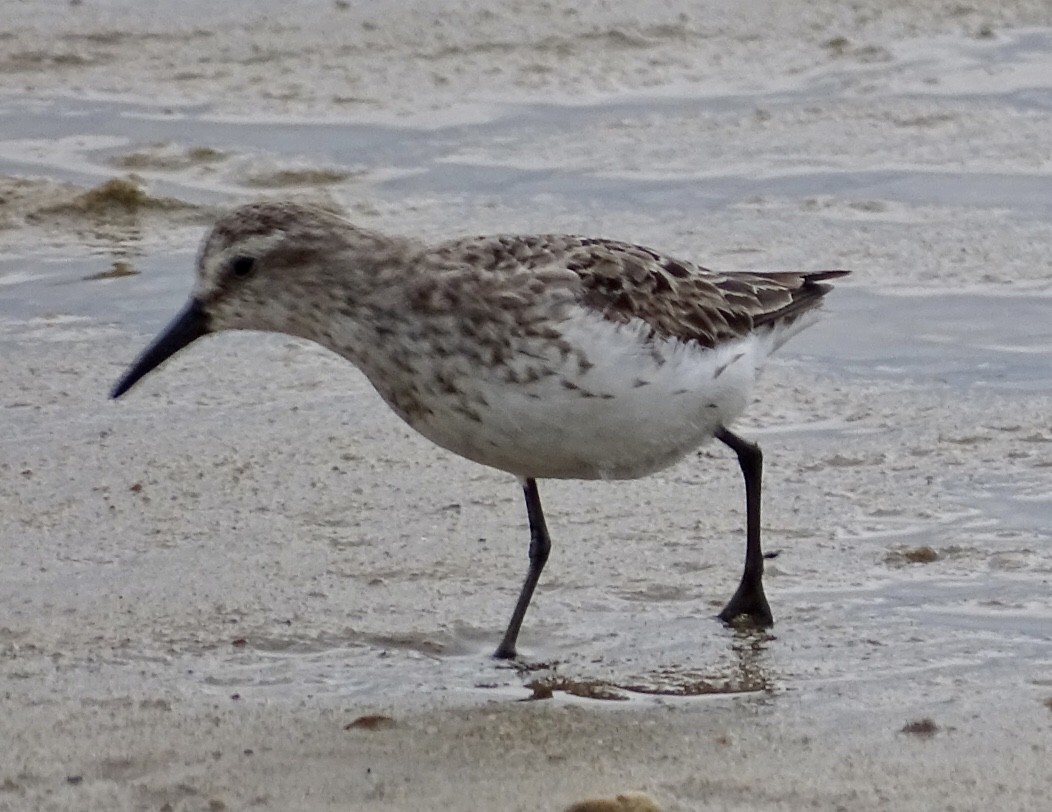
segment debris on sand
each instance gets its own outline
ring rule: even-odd
[[[638,792],[625,792],[613,798],[598,798],[582,800],[566,808],[565,812],[661,812],[660,808],[655,801],[645,794]]]
[[[934,736],[940,729],[936,723],[930,718],[925,718],[910,722],[903,726],[899,732],[924,738],[929,738]]]

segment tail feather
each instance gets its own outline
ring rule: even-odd
[[[823,281],[847,276],[851,271],[843,270],[824,270],[820,271],[798,273],[786,272],[755,274],[756,277],[767,278],[777,282],[783,293],[788,290],[790,297],[789,303],[778,302],[779,306],[753,315],[754,326],[794,321],[802,314],[819,306],[823,297],[832,289],[832,285],[822,283]]]

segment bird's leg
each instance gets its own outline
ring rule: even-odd
[[[512,616],[502,641],[496,651],[494,656],[499,659],[510,659],[516,657],[516,642],[519,631],[537,583],[550,552],[550,538],[546,527],[536,482],[532,477],[522,480],[530,528],[529,569]]]
[[[741,581],[735,593],[719,615],[720,620],[729,624],[742,616],[757,627],[762,628],[773,625],[773,617],[764,592],[762,580],[764,564],[760,535],[762,463],[763,457],[759,446],[736,435],[725,428],[720,428],[714,436],[736,453],[745,482],[747,521],[747,544],[745,565]]]

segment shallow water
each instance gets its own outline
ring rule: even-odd
[[[793,578],[788,590],[774,577],[784,601],[796,607],[771,636],[738,634],[714,623],[699,593],[652,585],[612,585],[613,596],[588,592],[584,603],[549,614],[547,633],[528,619],[522,645],[541,660],[534,672],[610,682],[624,696],[640,697],[624,685],[669,685],[670,695],[707,681],[765,694],[809,684],[821,691],[850,692],[852,683],[869,683],[872,712],[899,713],[903,683],[926,673],[928,690],[982,696],[961,688],[1011,677],[1022,691],[1034,687],[1052,663],[1052,611],[1049,600],[1052,512],[1047,475],[1031,468],[1024,474],[954,482],[950,471],[944,489],[959,512],[935,510],[927,523],[883,521],[877,531],[845,530],[836,538],[836,555],[879,561],[891,546],[935,547],[939,564],[860,570],[846,577]],[[1024,222],[1052,215],[1052,190],[1046,165],[1029,174],[998,169],[843,166],[782,161],[776,153],[697,176],[656,178],[583,165],[523,166],[520,159],[531,143],[546,143],[585,127],[617,129],[622,120],[659,121],[723,111],[790,110],[837,95],[841,86],[835,75],[816,75],[785,89],[692,98],[630,98],[574,104],[494,105],[482,119],[437,127],[348,123],[221,120],[203,106],[165,109],[139,104],[61,99],[5,98],[0,107],[0,174],[33,174],[91,186],[115,174],[113,158],[158,142],[206,146],[234,156],[261,156],[279,164],[309,155],[314,165],[346,169],[372,197],[394,203],[437,197],[452,206],[541,205],[558,212],[671,212],[700,220],[759,196],[798,204],[821,195],[851,203],[914,207],[995,207]],[[1047,291],[1022,294],[1003,290],[885,289],[879,269],[866,268],[833,295],[824,321],[786,347],[781,356],[845,387],[886,383],[943,387],[947,397],[1052,395],[1052,300]],[[468,695],[518,686],[531,677],[485,659],[500,629],[472,627],[465,621],[440,635],[408,631],[399,639],[357,634],[253,638],[237,649],[174,654],[162,659],[157,679],[177,671],[198,687],[223,693],[250,688],[257,696],[302,697],[303,691],[388,697],[447,690]],[[45,256],[23,249],[0,256],[0,318],[14,323],[63,313],[152,334],[179,308],[190,286],[194,246],[161,249],[147,242],[134,255],[135,276],[105,281],[85,279],[110,267],[112,254]],[[953,99],[988,109],[1052,110],[1052,89],[1013,85],[981,94],[966,87],[920,88],[906,76],[898,100]],[[971,44],[954,52],[977,70],[1046,61],[1052,35],[1037,30],[997,43]],[[208,205],[245,192],[230,173],[194,174],[145,171],[154,193]],[[843,423],[810,430],[814,455],[851,448],[853,426]],[[99,662],[95,666],[119,682],[125,662]],[[540,599],[567,589],[553,571]],[[908,62],[918,74],[929,68],[937,55]],[[775,426],[761,433],[767,439],[795,430]],[[789,553],[772,567],[800,568]],[[858,658],[826,656],[842,650],[860,651]]]

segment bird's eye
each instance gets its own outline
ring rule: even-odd
[[[250,256],[240,255],[234,257],[231,261],[229,266],[232,274],[236,277],[243,278],[249,275],[255,269],[255,258]]]

